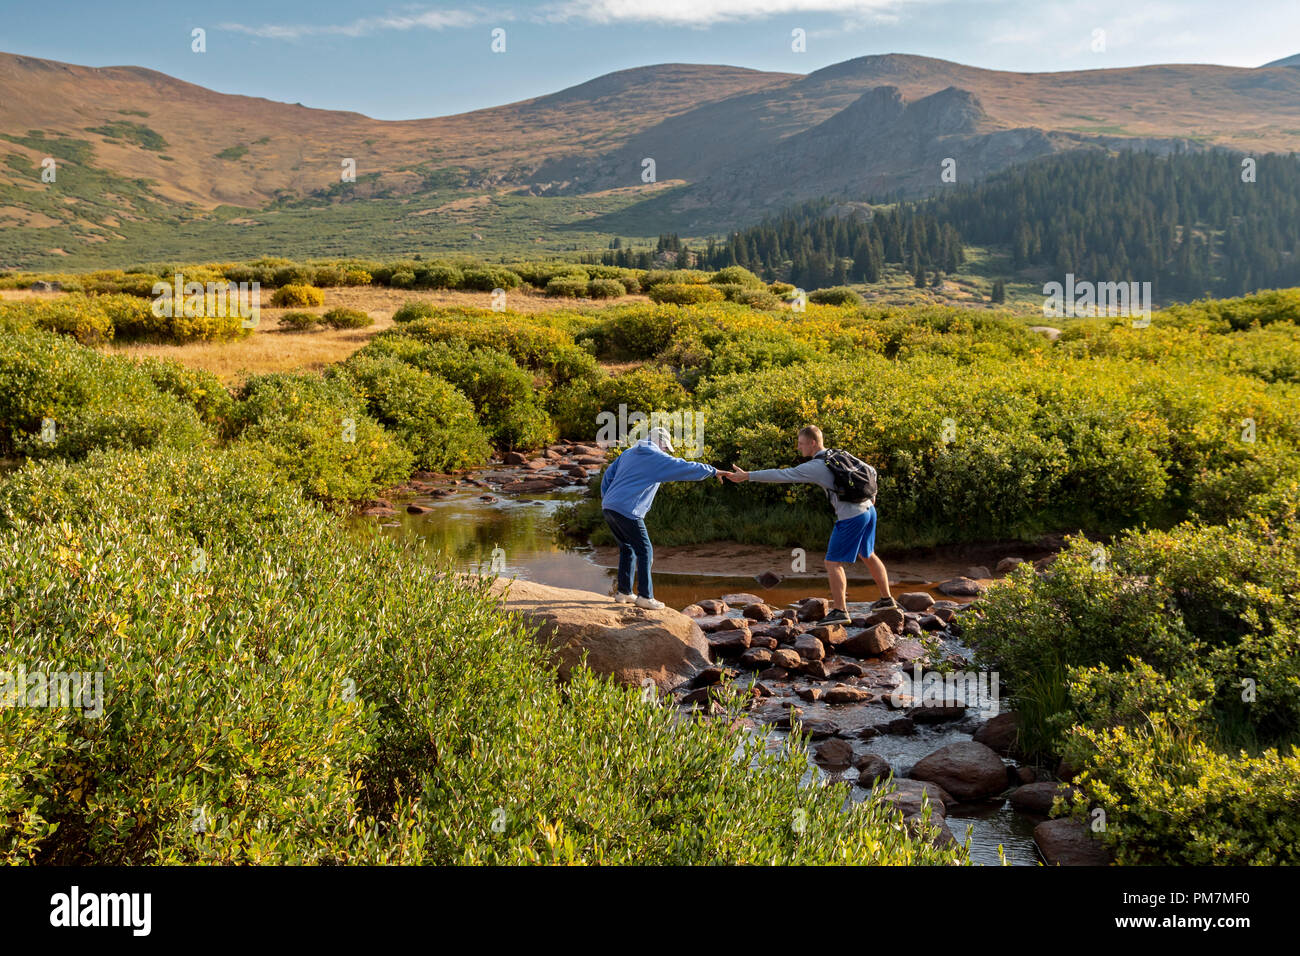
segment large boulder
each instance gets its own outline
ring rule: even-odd
[[[593,592],[545,586],[530,581],[499,579],[493,584],[493,592],[501,596],[504,608],[536,626],[535,639],[550,648],[561,677],[566,678],[585,652],[590,669],[626,685],[643,686],[648,678],[661,690],[669,690],[693,678],[710,665],[708,641],[693,620],[670,608],[652,610],[613,602],[607,597]]]
[[[1088,828],[1083,824],[1069,818],[1058,818],[1038,824],[1033,831],[1034,839],[1047,865],[1076,866],[1105,866],[1111,862],[1110,852],[1100,842],[1093,838]]]
[[[1018,718],[1014,712],[1007,712],[993,717],[984,722],[973,734],[974,740],[987,746],[1003,756],[1012,755],[1016,750],[1018,742]]]
[[[1007,789],[1008,781],[1005,765],[997,753],[985,745],[972,741],[962,741],[945,746],[925,757],[914,766],[909,775],[914,779],[936,783],[958,800],[975,800],[995,795]]]

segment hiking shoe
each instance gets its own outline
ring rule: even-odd
[[[656,610],[665,608],[664,603],[652,598],[638,597],[635,600],[635,606],[642,608]]]
[[[616,603],[627,604],[633,603],[635,599],[634,595],[617,592],[613,598]]]
[[[896,601],[891,595],[887,597],[883,597],[872,603],[871,606],[873,609],[896,608],[900,608]]]
[[[844,625],[849,624],[851,620],[850,616],[844,611],[839,609],[833,609],[824,617],[815,623],[819,625],[839,624]]]

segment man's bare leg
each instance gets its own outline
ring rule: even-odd
[[[870,573],[881,593],[882,597],[892,597],[886,567],[874,550],[870,557],[864,558],[859,557],[867,566]]]
[[[839,562],[825,561],[828,580],[830,590],[832,607],[847,613],[846,598],[847,584],[844,564]]]

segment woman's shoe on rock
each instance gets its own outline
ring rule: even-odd
[[[663,609],[665,606],[663,602],[651,598],[637,597],[635,601],[636,606],[641,608],[655,610]]]
[[[634,595],[619,592],[615,594],[614,601],[618,603],[625,604],[633,603],[635,599]]]

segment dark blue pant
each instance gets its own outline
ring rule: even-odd
[[[651,568],[653,557],[653,548],[643,519],[630,517],[607,509],[603,513],[606,521],[619,545],[618,584],[619,593],[632,594],[632,573],[635,565],[637,579],[637,592],[641,598],[653,599]]]

